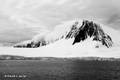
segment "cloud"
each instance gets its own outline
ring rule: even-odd
[[[0,47],[3,47],[3,43],[0,43]]]
[[[120,10],[120,5],[119,0],[43,0],[45,1],[41,0],[0,0],[0,33],[2,40],[0,38],[0,42],[2,42],[3,39],[8,42],[12,41],[14,42],[18,42],[26,39],[30,39],[30,38],[38,33],[43,32],[47,30],[53,30],[54,27],[59,24],[63,21],[72,20],[77,18],[86,19],[90,19],[95,20],[104,24],[108,26],[112,27],[116,29],[120,29],[119,27],[120,23],[120,14],[119,16]],[[20,36],[18,37],[16,39],[16,36]],[[6,38],[3,38],[4,35]],[[8,36],[10,39],[7,38]]]

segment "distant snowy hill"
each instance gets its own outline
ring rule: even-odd
[[[16,48],[1,48],[0,53],[3,55],[15,55],[31,57],[111,57],[120,58],[120,44],[119,39],[120,41],[120,32],[97,22],[93,21],[76,19],[77,20],[67,21],[60,25],[56,26],[53,32],[50,32],[39,34],[34,37],[30,40],[24,41],[16,44],[13,46],[18,48]],[[19,48],[17,47],[21,47]]]

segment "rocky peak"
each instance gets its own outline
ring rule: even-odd
[[[79,21],[75,22],[74,26],[73,24],[70,31],[66,36],[66,40],[67,39],[71,38],[76,37],[76,36],[79,31],[78,27],[77,26],[79,22],[77,22]]]
[[[73,44],[74,45],[76,43],[83,41],[87,38],[89,37],[93,37],[93,40],[99,41],[100,42],[107,47],[108,47],[108,48],[113,46],[113,43],[111,38],[110,37],[110,36],[105,33],[104,32],[102,28],[101,28],[99,24],[94,23],[93,21],[83,20],[81,27],[80,25],[78,29],[78,27],[76,27],[79,22],[77,20],[75,23],[71,28],[70,32],[67,34],[66,39],[73,38],[74,37],[75,38]]]

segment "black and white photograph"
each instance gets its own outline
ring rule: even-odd
[[[0,80],[120,80],[120,0],[0,0]]]

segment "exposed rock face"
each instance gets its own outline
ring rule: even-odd
[[[31,42],[31,48],[35,48],[43,46],[47,45],[46,44],[46,42],[45,41],[41,41],[37,43]]]
[[[31,48],[32,47],[31,44],[31,40],[28,40],[21,42],[14,45],[15,48]]]
[[[82,26],[78,27],[80,28],[76,27],[79,22],[77,22],[72,26],[71,30],[66,37],[66,39],[73,38],[74,36],[75,39],[73,43],[73,45],[76,43],[83,41],[87,38],[90,37],[94,37],[93,40],[99,41],[104,45],[109,48],[110,47],[114,46],[113,45],[112,39],[111,39],[109,35],[105,34],[103,30],[100,26],[100,25],[97,24],[91,21],[85,20],[84,20],[82,24]]]

